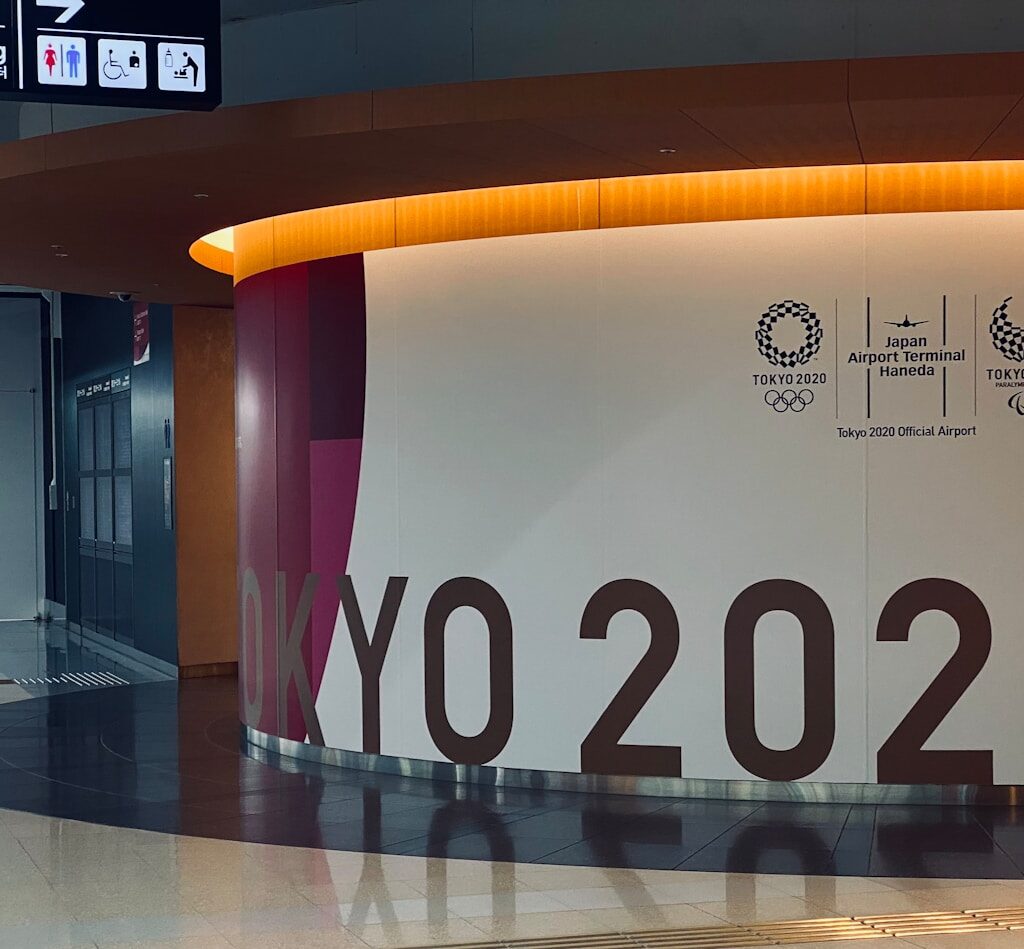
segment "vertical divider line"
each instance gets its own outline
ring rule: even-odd
[[[839,418],[839,340],[838,325],[839,301],[836,297],[835,304],[834,338],[835,348],[835,375],[834,379],[835,397],[835,416],[837,421]]]
[[[39,393],[35,387],[30,392],[33,432],[33,485],[34,517],[33,530],[35,545],[35,568],[34,573],[36,610],[41,615],[45,614],[42,608],[42,595],[45,591],[45,578],[43,590],[39,587],[40,570],[42,566],[40,554],[40,533],[45,530],[45,526],[41,524],[40,515],[40,494],[42,489],[41,484],[39,459],[42,450],[39,441],[39,429],[37,413],[37,400]]]
[[[977,417],[978,413],[978,297],[976,293],[974,296],[974,416]]]
[[[279,380],[280,376],[278,339],[279,321],[280,272],[277,267],[276,221],[271,221],[272,259],[276,265],[273,275],[273,374],[274,490],[274,567],[272,587],[274,591],[274,634],[272,638],[274,653],[274,692],[276,697],[275,724],[278,735],[282,732],[282,709],[286,715],[287,703],[282,701],[280,682],[280,661],[281,657],[280,638],[283,625],[280,583],[281,554],[280,533],[281,518],[280,449],[278,438],[280,429],[279,410]],[[285,602],[284,611],[288,608]],[[285,591],[287,581],[285,576]]]
[[[24,72],[24,44],[22,22],[23,24],[23,13],[22,4],[23,0],[17,0],[17,7],[16,11],[17,21],[15,27],[17,32],[18,54],[19,82],[19,90],[23,91],[25,87]]]
[[[870,439],[865,438],[862,458],[863,498],[862,543],[864,630],[863,676],[864,690],[864,747],[864,775],[869,781],[873,770],[870,748],[871,703],[870,646],[873,638],[869,612],[870,600],[870,556],[869,533],[870,511]],[[868,170],[866,166],[864,170],[865,192],[865,204],[862,234],[862,277],[869,315],[870,311],[868,252],[868,233],[870,226],[868,215]],[[867,375],[870,387],[870,368]],[[869,869],[871,859],[869,851]]]

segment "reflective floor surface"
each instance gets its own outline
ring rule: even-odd
[[[564,867],[517,863],[438,860],[211,840],[103,826],[0,810],[0,945],[21,949],[67,949],[71,947],[187,947],[193,949],[282,949],[472,945],[494,949],[528,939],[530,949],[600,946],[646,947],[776,945],[780,939],[753,942],[748,933],[797,933],[787,943],[818,949],[861,946],[863,938],[877,938],[895,949],[1024,948],[1024,933],[993,928],[975,933],[963,931],[963,910],[1024,905],[1024,882],[818,877]],[[815,941],[814,933],[865,930],[860,940]],[[901,936],[888,935],[881,925],[900,927]]]
[[[60,622],[46,624],[29,621],[0,622],[0,704],[30,697],[116,685],[165,680],[169,678],[138,663],[101,654]]]
[[[65,692],[0,705],[0,808],[108,825],[217,839],[315,849],[558,866],[869,877],[1024,879],[1024,809],[777,804],[637,798],[474,787],[333,769],[287,759],[255,760],[239,752],[236,684],[228,679],[185,682],[152,682],[126,687]]]

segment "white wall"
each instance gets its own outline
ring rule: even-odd
[[[38,611],[42,589],[42,530],[43,500],[41,490],[43,421],[42,417],[40,307],[36,300],[11,299],[0,294],[0,620],[33,618]]]
[[[959,640],[954,621],[929,601],[907,642],[878,642],[879,617],[891,596],[911,582],[934,577],[962,584],[982,601],[992,621],[992,652],[961,698],[947,681],[939,690],[949,702],[925,748],[992,751],[995,771],[987,780],[958,765],[938,783],[1024,783],[1024,733],[1014,727],[1024,658],[1020,573],[1024,414],[1009,402],[1024,386],[1024,365],[997,352],[988,331],[994,308],[1011,295],[1010,319],[1024,325],[1024,212],[999,212],[717,223],[498,239],[368,253],[368,379],[364,456],[350,566],[370,630],[389,575],[411,578],[382,678],[382,754],[441,759],[424,718],[423,614],[435,589],[450,577],[479,577],[495,587],[510,607],[514,631],[515,725],[496,766],[579,771],[581,742],[644,653],[651,637],[638,613],[619,615],[606,642],[580,641],[580,620],[589,598],[608,581],[630,577],[653,584],[671,600],[681,625],[681,648],[673,666],[626,734],[626,742],[681,746],[684,777],[742,779],[752,776],[730,750],[725,727],[725,619],[736,597],[753,583],[781,578],[810,586],[828,605],[835,627],[835,742],[821,765],[803,778],[843,782],[876,781],[878,751],[953,654]],[[756,656],[757,731],[764,745],[783,750],[798,742],[803,726],[802,636],[793,615],[773,610],[758,625]],[[487,649],[480,616],[461,609],[450,622],[448,715],[463,735],[479,732],[488,712]],[[813,373],[815,380],[764,382],[760,374],[781,373],[761,355],[754,338],[762,312],[783,300],[804,301],[817,313],[825,332],[819,353],[795,373]],[[361,750],[360,689],[344,614],[338,622],[318,708],[327,745]],[[884,377],[873,369],[871,418],[867,417],[867,371],[849,356],[866,350],[866,298],[872,302],[872,353],[900,353],[888,340],[927,339],[923,352],[964,354],[930,376]],[[780,413],[766,405],[766,393],[791,387],[814,394],[805,411]],[[787,350],[803,339],[799,326],[782,325],[775,341]],[[988,370],[1022,372],[1020,382],[997,388]],[[840,429],[864,430],[861,439],[841,437]],[[920,327],[893,328],[908,314]],[[931,782],[926,766],[909,783]]]

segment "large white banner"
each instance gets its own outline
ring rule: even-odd
[[[1024,428],[1024,214],[989,212],[717,223],[498,239],[383,251],[367,255],[368,335],[367,416],[347,607],[341,609],[317,709],[327,746],[376,751],[363,726],[373,663],[357,653],[358,615],[384,657],[379,682],[379,751],[386,755],[536,769],[712,778],[901,783],[1024,783],[1024,731],[1017,726],[1024,661],[1024,602],[1019,541],[1024,523],[1020,493]]]

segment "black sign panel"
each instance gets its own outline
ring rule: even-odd
[[[220,104],[221,94],[220,0],[0,0],[0,98],[48,102],[146,108],[209,110]]]

